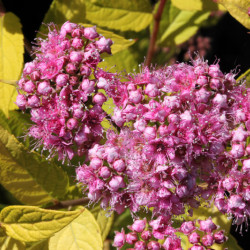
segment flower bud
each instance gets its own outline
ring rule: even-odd
[[[146,226],[146,219],[142,219],[144,220],[135,220],[134,223],[128,228],[138,233],[142,233]]]
[[[69,79],[69,75],[65,74],[58,74],[55,81],[56,81],[56,83],[58,87],[62,87],[66,86],[67,82],[68,84]]]
[[[78,125],[78,121],[74,118],[70,118],[67,122],[67,127],[70,131],[71,130],[75,129]]]
[[[90,27],[84,28],[84,37],[90,40],[94,40],[95,38],[99,37],[99,35],[96,31],[96,27],[94,26],[92,27]]]
[[[81,87],[83,91],[87,94],[89,94],[93,92],[95,87],[95,82],[91,80],[91,81],[87,79],[83,79],[82,84],[81,82]]]
[[[39,83],[37,91],[39,94],[47,96],[48,95],[52,92],[52,87],[51,89],[50,82],[48,81],[43,81]]]
[[[23,90],[28,93],[33,93],[36,87],[34,83],[30,80],[26,82],[25,82],[23,86]]]
[[[83,59],[83,55],[81,51],[72,51],[70,54],[70,61],[74,63],[80,63]]]
[[[187,235],[189,234],[196,229],[195,225],[193,221],[186,221],[188,222],[183,222],[180,228],[180,229],[183,233]]]
[[[102,168],[103,162],[101,159],[97,158],[94,158],[92,159],[91,159],[90,163],[90,167],[94,169],[94,170],[98,170],[101,166]]]
[[[209,247],[213,245],[214,243],[214,239],[212,235],[208,234],[206,236],[205,234],[202,238],[202,242],[204,246]]]
[[[114,238],[114,241],[113,246],[119,248],[121,248],[125,243],[125,234],[123,229],[122,232],[115,232],[116,234]]]
[[[39,107],[40,105],[40,99],[35,95],[31,95],[33,96],[29,96],[28,99],[28,106],[32,108]]]
[[[96,45],[98,49],[100,52],[101,53],[105,52],[109,54],[111,54],[111,49],[110,47],[113,43],[111,39],[107,39],[103,37],[101,37],[97,42],[96,40]]]
[[[18,94],[17,98],[16,99],[16,104],[19,108],[23,110],[24,109],[26,108],[27,102],[26,97],[24,95]]]
[[[189,242],[193,244],[198,243],[199,243],[200,239],[200,235],[196,232],[191,233],[188,237],[189,241]]]
[[[104,178],[105,179],[110,177],[111,173],[111,172],[108,167],[104,166],[99,170],[99,173],[100,177]]]
[[[138,238],[136,233],[135,232],[131,232],[127,234],[126,237],[126,242],[129,244],[133,244],[131,245],[135,244],[136,241],[137,243]]]
[[[200,230],[205,232],[210,233],[218,228],[217,227],[212,221],[210,217],[209,219],[205,220],[200,220],[198,221],[200,225]]]
[[[114,169],[118,172],[123,172],[125,170],[126,166],[123,160],[121,159],[117,160],[113,163],[113,165]]]
[[[102,104],[107,100],[106,96],[102,93],[98,93],[94,95],[93,99],[93,103],[100,105],[104,105]]]
[[[81,49],[84,45],[84,44],[83,40],[77,37],[75,37],[72,42],[72,46],[76,49]]]
[[[115,192],[119,190],[120,188],[124,188],[126,186],[124,181],[123,178],[124,177],[118,176],[114,176],[109,182],[109,186],[111,190]]]
[[[227,237],[224,235],[224,231],[221,230],[215,233],[214,234],[213,236],[215,243],[220,244],[222,244],[227,241]]]

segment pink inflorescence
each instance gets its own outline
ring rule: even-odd
[[[67,21],[62,26],[59,32],[52,23],[49,27],[49,32],[46,40],[39,39],[35,52],[36,57],[32,62],[26,63],[23,72],[22,77],[18,84],[19,88],[19,93],[15,102],[21,110],[30,109],[31,119],[35,124],[29,129],[29,135],[38,140],[38,144],[43,146],[52,153],[56,151],[59,155],[59,159],[72,159],[75,154],[82,155],[93,143],[97,143],[102,138],[103,130],[100,124],[105,115],[101,105],[108,99],[99,89],[109,89],[109,96],[116,97],[116,92],[115,81],[117,81],[116,74],[109,73],[97,68],[98,63],[102,61],[101,54],[105,52],[111,54],[110,46],[113,42],[97,33],[95,27],[84,27]],[[119,104],[119,97],[117,101]]]
[[[123,247],[126,243],[133,246],[129,249],[142,250],[158,250],[162,249],[169,250],[179,250],[183,249],[181,245],[181,239],[175,234],[177,233],[184,239],[185,237],[192,246],[188,250],[204,250],[209,249],[215,244],[222,244],[227,241],[228,238],[225,236],[225,232],[222,230],[217,230],[218,226],[214,224],[210,218],[206,220],[199,220],[196,227],[196,223],[193,221],[188,221],[182,222],[181,227],[173,227],[168,217],[160,216],[153,220],[147,221],[147,219],[140,220],[138,219],[134,221],[132,225],[127,228],[132,231],[125,234],[124,229],[120,232],[115,232],[115,236],[113,245],[119,249]]]
[[[129,76],[129,81],[123,84],[124,89],[119,104],[116,104],[112,118],[113,122],[120,128],[120,132],[109,132],[104,145],[95,144],[89,151],[90,162],[83,165],[77,169],[77,178],[84,186],[90,200],[101,203],[101,207],[121,212],[127,207],[133,212],[137,212],[143,207],[154,208],[153,215],[179,215],[185,213],[185,207],[198,208],[203,200],[212,201],[222,213],[233,215],[236,223],[240,224],[248,219],[250,212],[249,200],[250,152],[249,138],[250,132],[250,92],[243,83],[236,82],[234,73],[222,74],[218,63],[211,65],[199,58],[190,65],[181,63],[151,71],[146,67],[141,73]]]

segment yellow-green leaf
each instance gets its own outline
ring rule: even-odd
[[[249,69],[237,78],[237,81],[239,81],[243,79],[247,80],[246,81],[246,85],[249,89],[250,85],[250,69]]]
[[[8,117],[8,111],[10,110],[17,109],[16,103],[14,104],[17,94],[16,87],[8,83],[16,82],[20,78],[21,72],[23,65],[23,55],[24,51],[22,30],[21,29],[21,24],[19,18],[12,13],[6,13],[5,15],[0,17],[0,107]]]
[[[113,44],[111,47],[112,54],[116,54],[118,52],[128,48],[130,46],[134,44],[135,42],[135,40],[131,39],[125,39],[125,38],[110,31],[105,30],[98,27],[96,28],[97,32],[102,35],[106,38],[110,38],[113,42]],[[84,26],[85,27],[89,27],[94,25],[86,24],[80,24]]]
[[[92,0],[86,1],[86,19],[92,23],[100,26],[122,31],[132,30],[137,32],[142,30],[146,28],[151,23],[152,19],[152,11],[150,3],[148,0],[128,0],[124,1],[110,0]]]
[[[160,25],[159,33],[158,38],[159,36],[158,43],[169,46],[173,44],[178,45],[184,42],[194,35],[202,24],[202,23],[206,21],[210,13],[211,12],[181,10],[172,5],[171,2],[167,2],[166,6],[164,8],[163,15]]]
[[[49,239],[47,239],[37,242],[34,243],[30,246],[25,249],[28,250],[49,250],[48,245]]]
[[[17,240],[25,242],[34,242],[46,239],[52,236],[57,232],[61,230],[65,227],[81,214],[84,210],[68,211],[58,211],[43,209],[37,207],[29,206],[8,206],[3,209],[0,214],[0,218],[1,226],[4,230],[7,235]]]
[[[6,236],[4,242],[3,241],[1,245],[0,243],[1,250],[25,250],[26,248],[24,243],[15,239],[12,238],[8,236]]]
[[[194,216],[190,217],[192,220],[198,220],[196,219],[205,220],[211,216],[212,219],[215,224],[220,226],[221,228],[222,229],[226,231],[226,233],[229,233],[230,231],[232,221],[228,219],[226,215],[222,214],[216,207],[211,205],[211,207],[200,207],[197,209],[193,209],[193,215]]]
[[[223,248],[219,248],[222,249],[228,248],[230,250],[230,249],[235,250],[242,250],[242,248],[238,245],[237,241],[234,237],[233,235],[229,234],[228,236],[227,234],[228,240],[227,242],[223,244]]]
[[[92,208],[91,212],[94,216],[99,226],[101,231],[102,239],[104,241],[109,233],[110,230],[113,223],[114,218],[114,214],[112,212],[111,214],[97,206],[93,210]]]
[[[111,72],[131,72],[136,71],[138,67],[138,63],[135,58],[132,52],[128,49],[119,52],[114,55],[110,56],[104,58],[104,61],[99,64],[98,66]]]
[[[51,22],[53,22],[58,25],[60,25],[69,20],[72,22],[79,23],[84,23],[85,19],[85,4],[86,0],[53,0],[52,5],[51,3],[50,7],[43,20],[43,23],[47,24]],[[40,26],[40,31],[42,31],[46,28],[44,24],[42,24],[41,28]]]
[[[50,238],[49,243],[49,249],[58,250],[66,249],[75,250],[83,249],[86,250],[99,250],[103,249],[103,243],[100,229],[93,215],[85,208],[85,211],[68,225],[64,228],[58,232],[52,237]]]
[[[194,11],[192,10],[206,11],[223,10],[225,10],[225,8],[221,5],[217,3],[216,3],[212,0],[175,0],[171,0],[173,4],[173,5],[182,10],[189,10]]]
[[[219,225],[221,230],[225,230],[226,237],[230,234],[230,230],[232,221],[228,219],[226,215],[222,214],[216,207],[211,205],[211,207],[200,207],[197,209],[193,209],[193,217],[185,216],[185,220],[205,220],[211,217],[212,221],[217,225]],[[186,236],[182,235],[181,234],[182,242],[182,246],[186,249],[190,248],[193,245],[189,243],[189,242]],[[226,246],[226,242],[222,245],[215,244],[211,247],[216,250],[221,250],[225,248]]]
[[[250,3],[249,0],[216,0],[225,7],[234,18],[247,28],[250,29],[250,18],[248,12],[250,7]]]
[[[42,157],[37,152],[30,152],[24,145],[17,141],[17,139],[6,130],[0,126],[0,183],[20,201],[25,204],[34,205],[41,205],[53,201],[54,198],[63,196],[66,192],[68,187],[68,177],[61,168],[53,164],[49,164],[48,160]]]

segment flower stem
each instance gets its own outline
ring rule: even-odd
[[[159,28],[159,26],[161,18],[166,0],[160,0],[160,3],[157,12],[154,16],[154,24],[152,33],[150,38],[150,42],[147,54],[146,61],[146,66],[149,66],[151,63],[152,58],[155,51],[155,45]]]
[[[73,206],[82,205],[87,205],[89,201],[89,199],[85,197],[83,198],[73,200],[59,201],[55,201],[54,204],[56,204],[48,207],[45,208],[47,209],[58,210],[56,209],[68,208]]]

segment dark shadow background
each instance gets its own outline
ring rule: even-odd
[[[248,30],[228,14],[225,14],[215,26],[200,29],[199,34],[204,37],[209,37],[211,40],[211,48],[205,57],[212,64],[218,57],[220,60],[220,64],[222,72],[229,72],[237,67],[241,72],[240,74],[250,68],[250,34]],[[29,41],[33,41],[45,15],[52,1],[52,0],[35,1],[29,0],[17,1],[19,0],[2,0],[6,10],[14,13],[20,18],[23,28],[23,32],[25,36]],[[250,249],[249,239],[250,237],[250,233],[245,231],[246,225],[242,229],[242,237],[239,232],[240,227],[236,233],[236,226],[232,226],[231,232],[237,240],[239,245],[245,250]],[[180,62],[184,56],[181,51],[177,58]],[[25,61],[31,60],[27,53],[25,53]]]

